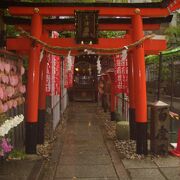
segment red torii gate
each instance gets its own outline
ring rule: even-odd
[[[142,17],[158,17],[165,16],[169,15],[169,11],[167,7],[155,6],[149,6],[133,4],[121,4],[101,3],[91,4],[87,3],[83,4],[75,3],[71,4],[61,3],[56,3],[50,7],[48,6],[51,4],[41,3],[20,3],[20,6],[9,6],[9,10],[10,14],[14,15],[25,16],[32,16],[31,27],[31,35],[39,39],[43,39],[45,42],[63,46],[62,42],[66,43],[66,47],[70,45],[76,46],[72,39],[59,39],[57,40],[53,39],[53,43],[50,38],[42,37],[42,16],[73,16],[75,10],[99,10],[99,16],[121,16],[130,17],[132,20],[131,24],[133,28],[130,34],[129,38],[122,40],[113,40],[118,42],[119,47],[126,45],[131,42],[135,42],[143,37],[143,28]],[[130,109],[134,111],[136,115],[137,135],[136,141],[137,143],[137,153],[142,154],[147,154],[147,128],[146,95],[145,73],[144,52],[149,48],[146,47],[147,41],[145,45],[137,46],[132,52],[130,56],[131,57],[128,63],[129,69],[129,83],[130,91],[129,89],[130,99]],[[37,135],[37,128],[38,106],[38,95],[40,99],[40,104],[45,98],[39,92],[39,63],[40,47],[38,44],[32,45],[29,40],[16,39],[16,44],[13,45],[13,40],[8,40],[7,44],[7,48],[11,49],[15,46],[19,45],[18,41],[22,43],[26,43],[26,50],[30,50],[29,66],[28,73],[27,97],[26,120],[26,153],[36,153]],[[157,46],[156,53],[158,49],[159,50],[164,50],[165,46],[165,42],[159,42],[159,45],[163,45],[163,48]],[[116,43],[108,41],[108,46],[105,47],[112,47],[112,43],[114,44]],[[101,43],[97,44],[90,47],[100,47]],[[153,43],[153,45],[151,48],[155,46],[152,39],[148,41]],[[18,50],[23,50],[21,46]],[[99,39],[99,42],[103,41]],[[104,43],[107,43],[104,39]]]

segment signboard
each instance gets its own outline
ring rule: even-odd
[[[77,41],[75,42],[79,44],[83,42],[85,44],[94,43],[92,44],[98,43],[98,33],[97,29],[98,21],[98,12],[97,10],[81,11],[77,10],[76,12],[75,10],[75,18],[76,32],[75,36],[76,40]]]

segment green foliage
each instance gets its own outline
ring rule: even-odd
[[[75,2],[82,2],[87,3],[92,2],[96,2],[96,0],[79,0]]]
[[[56,0],[21,0],[21,2],[36,2],[34,3],[39,2],[56,2]]]
[[[175,48],[170,50],[164,51],[162,53],[163,61],[167,61],[170,59],[168,58],[173,58],[174,61],[180,60],[179,58],[175,58],[180,56],[180,47]],[[150,55],[145,58],[146,62],[146,64],[160,63],[159,62],[159,55]]]
[[[20,160],[25,159],[26,154],[25,153],[25,152],[18,150],[13,149],[15,150],[11,151],[8,157],[9,160],[14,159],[22,159]]]
[[[168,47],[175,47],[180,46],[180,25],[176,26],[175,28],[175,26],[171,26],[166,29],[165,32],[166,37],[168,42]]]
[[[100,38],[109,38],[122,37],[124,35],[125,35],[126,32],[124,31],[100,31],[98,35]]]
[[[60,32],[59,33],[59,37],[69,38],[70,37],[74,38],[75,37],[75,33],[71,31],[62,31]]]
[[[1,113],[3,114],[0,114],[0,127],[2,125],[7,118],[6,114],[5,113]]]
[[[16,30],[14,25],[7,25],[6,27],[6,31],[7,35],[6,33],[7,37],[15,37],[19,35],[18,31]]]

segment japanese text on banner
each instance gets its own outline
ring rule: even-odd
[[[125,58],[123,57],[122,59],[122,55],[115,55],[114,57],[114,61],[115,83],[115,93],[126,93],[127,95],[128,91],[128,72],[127,61],[127,57]]]

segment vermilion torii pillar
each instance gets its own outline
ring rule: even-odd
[[[135,81],[134,83],[134,63],[135,63],[133,59],[133,55],[132,51],[129,51],[128,54],[128,78],[129,94],[129,118],[130,134],[130,139],[131,139],[135,140],[136,138],[136,132],[135,115],[135,100],[134,85]]]
[[[134,66],[134,80],[135,106],[135,110],[136,130],[137,134],[136,135],[136,153],[139,154],[145,154],[145,156],[148,152],[147,147],[147,112],[146,91],[146,78],[145,69],[144,48],[144,44],[143,44],[136,47],[133,52],[134,58],[133,56]],[[140,9],[135,9],[135,14],[132,18],[132,27],[133,25],[132,37],[133,41],[136,41],[144,36],[143,31],[143,27],[142,18],[140,14],[141,13]]]
[[[27,93],[26,101],[26,132],[25,149],[26,153],[31,154],[37,153],[36,152],[37,139],[38,117],[38,106],[39,86],[39,70],[40,62],[39,64],[40,52],[40,48],[38,44],[32,43],[30,50],[29,64],[28,71]],[[39,12],[38,8],[34,8],[34,14],[32,15],[31,28],[31,35],[39,39],[41,37],[42,31],[42,19],[38,12]]]
[[[115,120],[116,116],[115,118],[115,110],[116,106],[115,101],[116,103],[115,97],[116,99],[115,94],[115,84],[114,80],[115,82],[114,71],[109,70],[111,71],[107,72],[109,75],[109,79],[110,77],[111,84],[110,89],[111,87],[110,92],[110,103],[109,101],[110,107],[111,119],[112,121]]]
[[[40,63],[39,84],[39,95],[38,112],[38,138],[37,143],[39,144],[43,144],[44,142],[44,130],[45,122],[46,106],[46,76],[47,60],[47,55],[48,57],[47,53],[44,53],[44,55]]]

